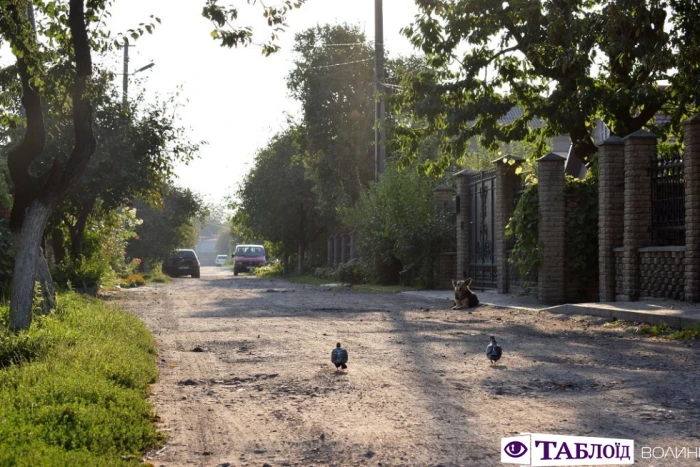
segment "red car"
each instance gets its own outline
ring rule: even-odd
[[[259,267],[264,266],[267,262],[265,248],[261,245],[238,245],[232,255],[234,259],[234,275],[238,275],[239,272],[247,272]]]

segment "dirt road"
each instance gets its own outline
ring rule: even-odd
[[[169,439],[164,449],[149,460],[156,466],[400,465],[413,466],[500,466],[500,437],[528,432],[635,439],[637,465],[699,465],[698,461],[671,460],[651,463],[640,459],[640,446],[700,446],[700,375],[698,366],[700,345],[650,339],[588,319],[570,319],[545,313],[478,307],[474,312],[450,311],[446,302],[425,301],[400,294],[365,294],[350,290],[333,290],[243,276],[234,277],[229,269],[203,268],[201,279],[180,278],[168,285],[123,291],[115,302],[139,315],[153,332],[159,348],[161,377],[151,396]],[[328,359],[336,342],[342,342],[350,354],[348,372],[336,372]],[[490,335],[495,335],[504,349],[504,359],[492,369],[484,353]]]

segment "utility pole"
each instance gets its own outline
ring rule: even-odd
[[[128,39],[124,38],[124,46],[123,69],[123,106],[125,112],[128,104],[128,84],[129,62],[129,44]]]
[[[134,47],[128,43],[128,39],[125,38],[124,43],[123,72],[123,107],[126,111],[128,103],[128,93],[129,71],[129,47]],[[132,75],[140,72],[150,68],[154,66],[153,62],[150,63],[134,71]]]
[[[384,97],[384,55],[383,32],[383,9],[382,0],[375,0],[375,106],[375,182],[378,182],[380,175],[384,170],[386,158],[385,139],[385,120]]]

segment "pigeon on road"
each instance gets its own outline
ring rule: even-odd
[[[336,369],[340,368],[347,369],[348,353],[346,350],[341,347],[341,343],[337,343],[336,348],[332,351],[331,358],[332,363],[336,366]]]
[[[492,365],[500,359],[502,355],[502,348],[498,345],[494,336],[489,337],[490,342],[486,350],[486,355],[490,360]]]

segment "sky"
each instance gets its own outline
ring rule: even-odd
[[[211,38],[212,24],[200,15],[205,0],[118,0],[105,23],[114,34],[136,27],[140,22],[150,22],[150,14],[160,18],[161,22],[152,34],[138,39],[130,49],[130,68],[132,72],[151,62],[153,67],[130,77],[128,94],[133,96],[142,91],[148,96],[166,98],[177,93],[179,123],[187,129],[191,141],[206,141],[196,161],[177,167],[177,184],[200,193],[207,202],[219,205],[235,193],[236,188],[252,165],[256,151],[264,146],[271,136],[283,129],[287,113],[297,117],[301,106],[288,95],[285,79],[293,67],[292,47],[295,33],[319,24],[348,22],[362,26],[369,40],[374,40],[374,0],[310,0],[298,10],[293,11],[287,19],[288,27],[278,42],[282,47],[282,51],[265,58],[257,45],[234,49],[222,48]],[[418,10],[412,0],[384,0],[384,42],[390,57],[415,53],[412,46],[398,31],[411,22]],[[257,41],[262,42],[269,34],[258,7],[242,7],[239,24],[253,25]],[[121,72],[122,54],[117,52],[107,65],[115,72]],[[116,84],[121,86],[121,76]],[[241,0],[237,4],[246,4]]]

